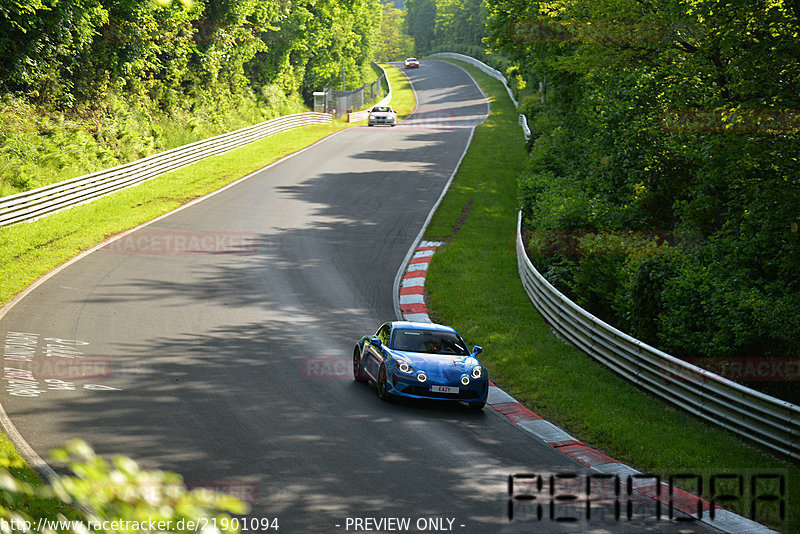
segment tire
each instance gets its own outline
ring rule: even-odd
[[[368,379],[361,371],[361,350],[357,345],[354,350],[353,357],[353,373],[355,381],[364,382],[368,381]]]
[[[387,377],[387,373],[386,369],[385,364],[382,363],[379,369],[378,375],[377,386],[377,391],[378,395],[381,400],[387,401],[389,397],[388,392]]]
[[[471,411],[476,411],[474,412],[480,411],[485,407],[486,401],[482,401],[484,402],[474,403],[469,403],[467,408]]]

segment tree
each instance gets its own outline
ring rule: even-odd
[[[795,268],[800,252],[800,234],[795,231],[800,190],[796,180],[800,70],[799,18],[797,10],[787,2],[714,1],[710,0],[644,2],[635,0],[545,1],[489,0],[488,43],[517,63],[528,80],[546,80],[550,85],[546,104],[526,104],[533,132],[530,170],[521,182],[528,223],[536,231],[540,266],[560,273],[561,284],[577,296],[594,295],[586,304],[644,339],[678,355],[737,356],[798,355],[798,347],[790,341],[799,334],[800,278]],[[633,245],[616,255],[618,237],[632,232],[634,236],[662,236],[658,254],[645,253]],[[567,234],[577,244],[567,253],[556,253]]]
[[[413,38],[418,55],[423,55],[430,52],[434,43],[435,37],[435,30],[437,7],[434,0],[408,0],[405,2],[406,12],[406,33]]]
[[[40,101],[59,99],[68,105],[72,102],[71,92],[81,60],[88,58],[96,32],[108,21],[108,11],[96,0],[78,0],[67,2],[60,2],[56,0],[34,0],[30,2],[4,0],[0,5],[0,72],[4,73],[0,81],[0,92],[23,92]]]
[[[376,54],[376,58],[381,61],[397,61],[415,55],[414,48],[414,42],[412,38],[404,32],[405,24],[405,12],[396,8],[389,4],[383,4],[383,10],[380,34],[383,38],[378,47]]]

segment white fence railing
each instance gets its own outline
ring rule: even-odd
[[[645,390],[707,421],[732,431],[740,436],[754,441],[778,453],[800,460],[800,407],[738,384],[658,350],[621,332],[582,309],[551,285],[535,268],[527,256],[521,232],[521,213],[517,228],[517,253],[519,274],[528,296],[549,325],[561,336],[620,375]]]
[[[179,147],[129,163],[21,193],[0,198],[0,226],[35,219],[54,212],[91,201],[103,196],[193,163],[210,156],[221,154],[252,142],[296,127],[315,124],[324,124],[332,122],[332,115],[323,113],[307,112],[280,117],[255,125]]]

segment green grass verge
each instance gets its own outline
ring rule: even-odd
[[[796,465],[781,461],[725,431],[709,425],[635,388],[600,364],[554,336],[530,302],[519,280],[515,250],[515,233],[518,208],[517,181],[527,158],[516,112],[502,84],[465,65],[490,98],[492,112],[486,123],[476,129],[474,139],[453,183],[426,232],[426,239],[447,242],[433,257],[426,282],[431,320],[454,325],[470,343],[481,344],[486,351],[480,357],[489,368],[492,379],[511,395],[543,417],[555,423],[580,440],[618,460],[648,473],[737,473],[747,477],[760,472],[785,474],[790,498],[800,485],[800,472]],[[789,532],[800,532],[800,499],[787,499],[788,519],[781,522],[775,504],[760,507],[757,519]],[[739,513],[749,518],[750,509],[738,509]]]

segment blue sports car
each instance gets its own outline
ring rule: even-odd
[[[379,397],[385,400],[392,396],[426,399],[448,400],[462,402],[477,410],[482,409],[486,403],[489,383],[487,370],[476,357],[483,349],[476,345],[471,352],[459,334],[451,327],[437,324],[397,321],[384,323],[373,336],[363,336],[355,346],[353,357],[353,372],[355,381],[372,381],[376,382]]]

